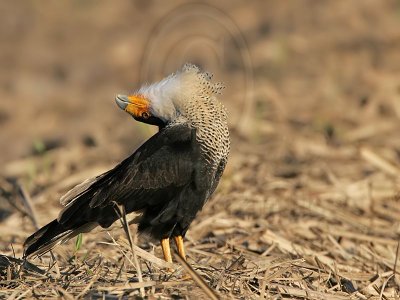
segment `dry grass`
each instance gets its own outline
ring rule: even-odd
[[[285,131],[296,137],[288,144],[285,153],[281,154],[274,147],[283,147],[272,141],[278,137],[272,135],[269,143],[255,147],[235,138],[235,147],[226,174],[215,197],[200,214],[189,231],[185,245],[188,249],[189,263],[220,298],[275,299],[290,297],[306,299],[398,299],[400,278],[399,255],[399,240],[400,200],[397,183],[398,168],[380,153],[379,149],[374,150],[349,143],[338,146],[330,146],[324,141],[309,136],[306,141],[288,126]],[[53,254],[31,261],[44,272],[38,273],[33,266],[12,262],[2,265],[2,294],[13,299],[45,296],[71,298],[83,296],[111,299],[124,296],[145,295],[150,299],[175,297],[209,298],[197,282],[187,278],[185,269],[178,263],[170,265],[161,260],[160,246],[143,241],[131,246],[119,223],[113,229],[84,235],[82,248],[76,251],[74,241],[56,248]],[[18,192],[20,187],[3,181],[2,187],[9,192],[9,200],[21,209],[0,224],[1,240],[10,242],[2,246],[2,254],[12,257],[21,257],[23,239],[35,229],[29,212],[25,218],[22,213],[28,211]],[[32,199],[40,224],[56,216],[58,207],[48,201],[81,179],[77,171],[67,177],[61,171],[51,174],[53,183],[41,188]],[[58,170],[57,164],[73,164],[78,158],[55,160],[64,150],[51,151],[36,159],[39,165],[43,159],[53,161],[52,170]],[[10,162],[5,169],[19,171],[13,167],[19,162]],[[96,172],[99,168],[94,164],[90,169]],[[138,267],[142,274],[142,280],[138,279]],[[168,268],[176,270],[171,273]]]
[[[0,86],[1,97],[24,101],[20,114],[16,114],[14,101],[0,102],[0,117],[3,109],[9,116],[9,121],[0,120],[6,134],[0,140],[4,144],[0,186],[0,257],[0,298],[18,299],[35,297],[113,299],[139,297],[150,299],[208,299],[215,297],[230,299],[400,299],[400,189],[399,185],[400,165],[399,13],[396,1],[336,1],[316,2],[274,1],[219,4],[235,21],[245,36],[253,62],[254,89],[250,92],[254,101],[243,105],[240,81],[242,70],[235,65],[237,57],[228,51],[222,76],[229,85],[223,98],[230,111],[233,145],[229,163],[217,192],[192,224],[185,241],[189,266],[177,260],[172,265],[163,261],[160,246],[134,235],[134,226],[130,227],[131,239],[118,221],[109,231],[101,230],[83,235],[83,244],[77,248],[74,240],[56,248],[53,252],[25,263],[21,261],[23,241],[36,229],[56,217],[60,208],[57,199],[71,187],[110,168],[148,134],[147,130],[110,109],[109,98],[122,88],[116,82],[132,83],[132,65],[139,66],[141,58],[136,47],[145,43],[151,23],[171,11],[175,4],[162,5],[151,3],[140,8],[147,14],[135,13],[127,2],[119,7],[100,1],[98,5],[90,4],[78,8],[91,15],[89,21],[66,3],[52,6],[50,10],[33,5],[40,13],[37,19],[41,26],[32,27],[32,39],[24,40],[30,48],[15,44],[22,54],[39,53],[44,49],[34,43],[39,40],[67,60],[59,62],[68,79],[40,78],[52,88],[34,89],[28,78],[35,78],[42,66],[39,59],[31,59],[7,72],[23,83],[6,91]],[[62,136],[62,143],[50,151],[38,146],[34,156],[27,149],[32,143],[32,132],[40,131],[46,137]],[[116,34],[104,35],[104,44],[87,39],[98,34],[104,27]],[[95,144],[77,142],[84,132],[92,134]],[[176,33],[197,29],[204,25],[178,26]],[[42,32],[66,42],[59,44]],[[41,56],[45,66],[54,63]],[[74,33],[65,23],[79,29]],[[65,21],[58,24],[53,14]],[[143,27],[130,23],[138,19]],[[15,10],[25,17],[23,8]],[[86,101],[88,93],[94,102]],[[82,35],[77,34],[82,26]]]

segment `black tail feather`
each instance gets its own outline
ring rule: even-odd
[[[26,257],[35,254],[40,254],[51,249],[58,243],[71,234],[72,231],[64,228],[61,224],[59,224],[57,220],[53,220],[53,221],[46,225],[30,236],[26,240],[24,244],[24,257]]]

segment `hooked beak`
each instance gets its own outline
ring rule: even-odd
[[[117,95],[115,99],[116,102],[119,107],[130,114],[135,118],[142,118],[147,119],[150,115],[150,103],[148,99],[142,95],[138,94],[134,95],[129,95],[131,96],[122,95]]]
[[[152,115],[150,111],[150,102],[147,98],[139,94],[135,94],[137,95],[132,95],[128,96],[124,95],[117,95],[115,99],[116,103],[120,108],[128,113],[136,120],[145,123],[158,126],[161,128],[165,126],[165,122],[158,118]]]
[[[115,99],[116,102],[120,109],[125,110],[129,103],[130,103],[129,98],[125,95],[117,95]]]

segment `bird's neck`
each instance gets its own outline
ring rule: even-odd
[[[227,119],[226,109],[216,98],[212,97],[207,99],[202,98],[197,100],[188,101],[184,108],[185,117],[188,123],[196,129],[196,138],[200,145],[202,155],[211,165],[211,166],[216,168],[219,164],[221,160],[226,160],[230,149],[230,142]]]

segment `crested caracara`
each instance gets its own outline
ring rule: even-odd
[[[181,70],[156,83],[142,87],[136,92],[129,96],[118,95],[115,100],[118,106],[138,121],[158,126],[160,130],[131,155],[114,168],[75,187],[61,198],[61,203],[65,206],[57,218],[27,238],[24,244],[25,257],[46,252],[56,245],[69,239],[80,233],[88,231],[99,225],[104,228],[108,227],[120,217],[114,205],[123,205],[127,214],[135,212],[139,233],[146,233],[160,241],[166,261],[172,262],[169,239],[174,238],[179,254],[185,259],[183,238],[195,216],[215,190],[225,167],[230,147],[230,143],[226,111],[215,95],[220,93],[223,86],[219,83],[212,83],[210,73],[202,72],[194,65],[186,64]]]

